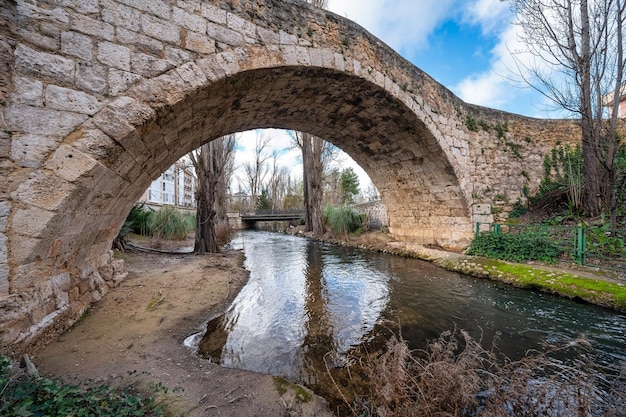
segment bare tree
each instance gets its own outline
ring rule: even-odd
[[[615,165],[619,144],[617,136],[617,118],[620,93],[624,79],[623,31],[626,0],[511,0],[517,23],[523,30],[520,39],[527,49],[515,54],[519,72],[524,82],[537,90],[561,108],[576,115],[580,120],[584,166],[584,186],[583,207],[587,215],[594,217],[608,210],[614,224],[617,205],[615,182],[616,171]]]
[[[323,175],[330,163],[337,155],[338,149],[330,143],[320,138],[304,132],[295,132],[294,139],[295,144],[302,150],[303,174],[303,186],[305,213],[305,231],[312,232],[316,236],[322,236],[325,232],[322,206],[324,193],[323,182]]]
[[[236,139],[234,135],[228,135],[203,145],[197,150],[189,154],[191,160],[195,170],[198,181],[196,191],[197,212],[196,219],[196,230],[194,246],[194,253],[216,253],[220,250],[215,228],[218,221],[216,207],[223,207],[229,174],[233,168],[234,151]]]
[[[268,153],[268,149],[270,142],[270,137],[262,135],[264,134],[257,131],[255,142],[255,151],[254,160],[243,165],[244,175],[245,176],[244,181],[251,195],[250,204],[251,205],[250,209],[254,209],[256,207],[258,199],[264,186],[264,183],[268,170],[266,162],[272,156]]]
[[[275,211],[281,207],[283,199],[287,192],[287,188],[289,180],[289,170],[284,166],[278,165],[280,153],[275,150],[272,154],[272,166],[268,186],[272,203],[272,210]]]

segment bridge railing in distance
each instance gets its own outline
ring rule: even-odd
[[[476,237],[482,233],[489,233],[497,235],[506,233],[515,234],[530,234],[543,237],[558,246],[563,252],[564,260],[569,260],[578,264],[606,269],[614,270],[619,272],[626,273],[626,229],[611,230],[608,225],[596,226],[579,225],[575,226],[539,225],[524,225],[489,223],[477,223],[475,231]]]

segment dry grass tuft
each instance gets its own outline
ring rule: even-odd
[[[394,336],[388,341],[384,353],[370,357],[366,367],[370,383],[368,400],[358,406],[348,405],[353,414],[360,417],[467,416],[511,417],[550,416],[600,416],[615,417],[626,416],[626,367],[619,369],[602,368],[591,361],[591,347],[585,339],[573,341],[565,346],[549,347],[543,352],[530,352],[519,361],[511,361],[504,357],[494,348],[487,350],[464,330],[443,333],[439,338],[430,342],[426,349],[412,352],[402,338]]]

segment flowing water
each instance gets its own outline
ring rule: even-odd
[[[520,359],[527,350],[540,348],[544,343],[559,344],[580,336],[591,342],[599,362],[616,366],[626,363],[626,316],[609,310],[503,284],[447,271],[423,261],[319,242],[292,236],[266,232],[243,231],[232,241],[231,246],[243,250],[246,258],[245,265],[250,272],[250,279],[225,314],[212,320],[198,347],[199,353],[227,367],[241,368],[279,376],[307,385],[323,395],[332,390],[326,377],[328,369],[338,369],[354,358],[359,347],[367,346],[369,350],[383,346],[391,328],[395,331],[398,323],[411,348],[424,348],[427,341],[437,338],[442,332],[456,328],[466,330],[475,338],[481,338],[489,344],[497,337],[499,349],[511,359]]]

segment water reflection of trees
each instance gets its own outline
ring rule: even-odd
[[[306,335],[304,339],[303,348],[304,365],[301,377],[306,384],[315,384],[325,373],[325,358],[329,352],[334,352],[336,343],[334,338],[330,315],[327,306],[329,299],[323,272],[324,268],[323,249],[321,245],[315,242],[309,242],[306,246],[306,257],[304,305],[306,321],[305,326]]]

